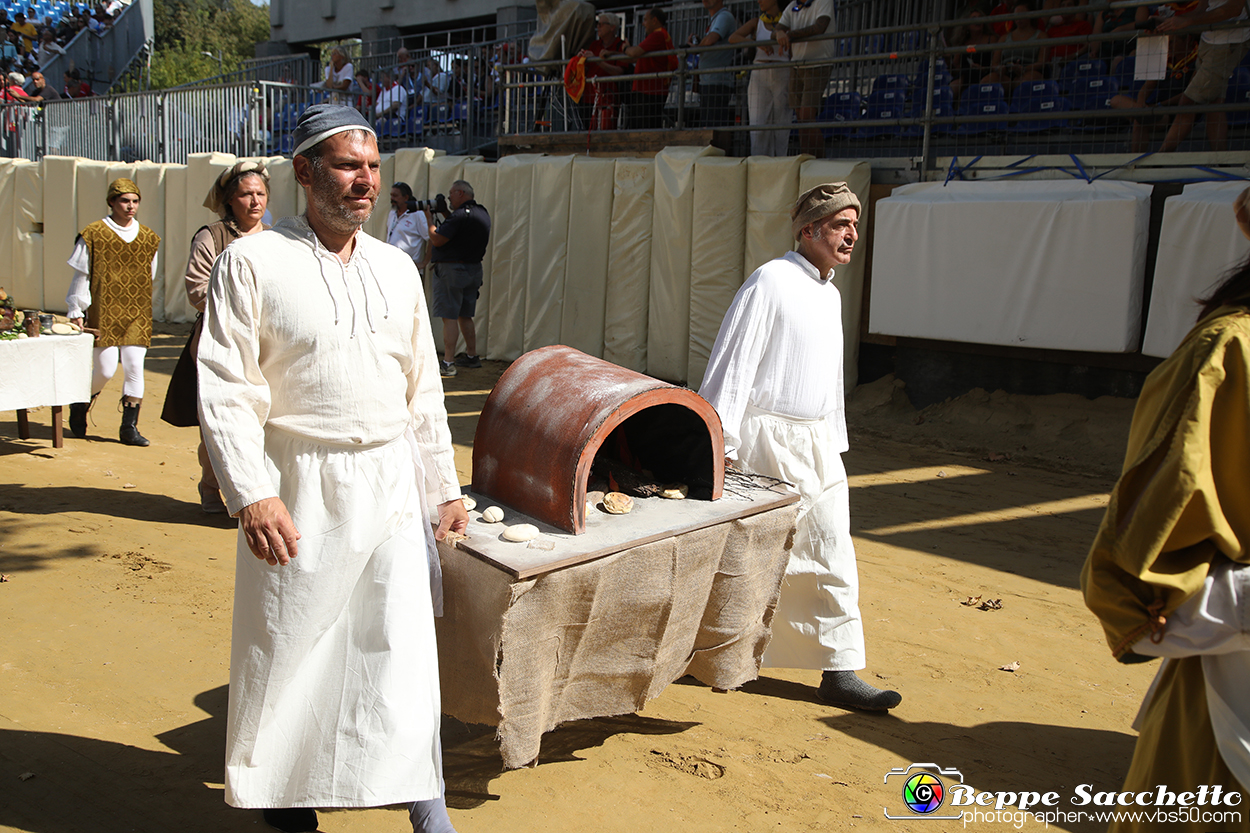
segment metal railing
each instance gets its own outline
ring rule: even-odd
[[[822,130],[826,156],[912,158],[931,168],[936,156],[979,154],[1097,152],[1140,152],[1140,135],[1133,135],[1133,123],[1155,127],[1180,113],[1226,113],[1233,126],[1229,148],[1250,149],[1250,66],[1235,73],[1228,89],[1238,97],[1222,104],[1140,107],[1122,100],[1111,107],[1112,84],[1124,78],[1105,64],[1088,75],[1108,80],[1101,98],[1088,84],[1073,92],[1084,77],[1070,72],[1082,62],[1051,62],[1043,87],[1048,100],[1035,107],[1026,105],[1028,96],[998,87],[999,101],[981,114],[969,105],[974,84],[963,90],[963,101],[954,98],[943,65],[966,53],[966,47],[948,44],[944,34],[954,27],[1039,17],[1037,13],[974,19],[945,19],[928,6],[918,5],[914,12],[928,19],[831,33],[821,39],[836,43],[834,58],[788,66],[820,67],[830,73],[818,119],[797,125],[791,117],[779,122],[752,124],[746,103],[751,74],[776,65],[741,64],[734,67],[735,79],[729,114],[715,114],[713,120],[732,137],[734,153],[746,155],[748,131],[791,131],[801,127]],[[506,136],[566,132],[586,134],[592,129],[586,106],[574,107],[562,89],[562,61],[505,65],[502,133]],[[652,54],[678,57],[676,72],[628,75],[614,83],[628,115],[630,80],[659,77],[671,81],[664,107],[664,130],[698,127],[708,120],[694,91],[702,71],[693,59],[712,52],[756,46],[754,41],[733,46],[687,47]],[[1130,40],[1139,34],[1133,31],[1041,40],[1046,48]],[[1092,13],[1150,5],[1139,0],[1102,5],[1085,5],[1060,11]],[[852,4],[842,18],[872,20],[874,4]],[[993,43],[975,48],[991,55],[1014,45]],[[1199,147],[1201,132],[1192,135],[1182,150]],[[901,15],[893,5],[879,4],[897,18]],[[1135,95],[1136,89],[1130,72],[1125,86]],[[883,83],[896,86],[894,93],[881,94]],[[1238,28],[1235,22],[1207,28]],[[629,119],[622,119],[617,127],[630,127]]]

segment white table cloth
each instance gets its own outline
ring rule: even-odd
[[[49,406],[54,408],[54,445],[59,446],[60,406],[76,402],[85,402],[90,399],[93,335],[70,336],[45,335],[37,338],[0,341],[0,412],[19,410],[19,431],[25,433],[25,409]]]

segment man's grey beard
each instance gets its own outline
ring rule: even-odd
[[[367,212],[363,216],[343,204],[338,186],[329,175],[320,157],[314,157],[311,161],[312,181],[309,193],[309,202],[316,211],[323,223],[333,231],[340,234],[352,234],[368,220],[376,204],[376,199]]]

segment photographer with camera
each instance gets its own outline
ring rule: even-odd
[[[429,240],[432,247],[433,313],[443,320],[444,357],[439,362],[442,377],[455,377],[457,365],[468,368],[482,367],[477,352],[476,335],[473,317],[483,280],[482,263],[490,235],[490,217],[485,208],[475,202],[473,187],[465,180],[456,180],[448,192],[449,212],[440,194],[432,206],[433,212],[448,215],[440,226],[429,226]],[[456,357],[455,348],[459,334],[465,336],[466,352]]]
[[[423,276],[430,259],[429,236],[429,222],[425,212],[413,198],[412,190],[408,184],[402,181],[394,183],[390,192],[391,209],[387,218],[387,242],[408,254],[418,268],[418,272]]]

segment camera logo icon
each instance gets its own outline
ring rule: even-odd
[[[885,817],[890,819],[957,820],[962,816],[957,810],[953,816],[939,813],[947,796],[949,784],[962,784],[962,773],[954,768],[944,768],[932,763],[913,763],[905,768],[893,768],[884,776],[884,783],[893,785],[898,789],[907,812],[892,814],[889,807],[883,808]]]

